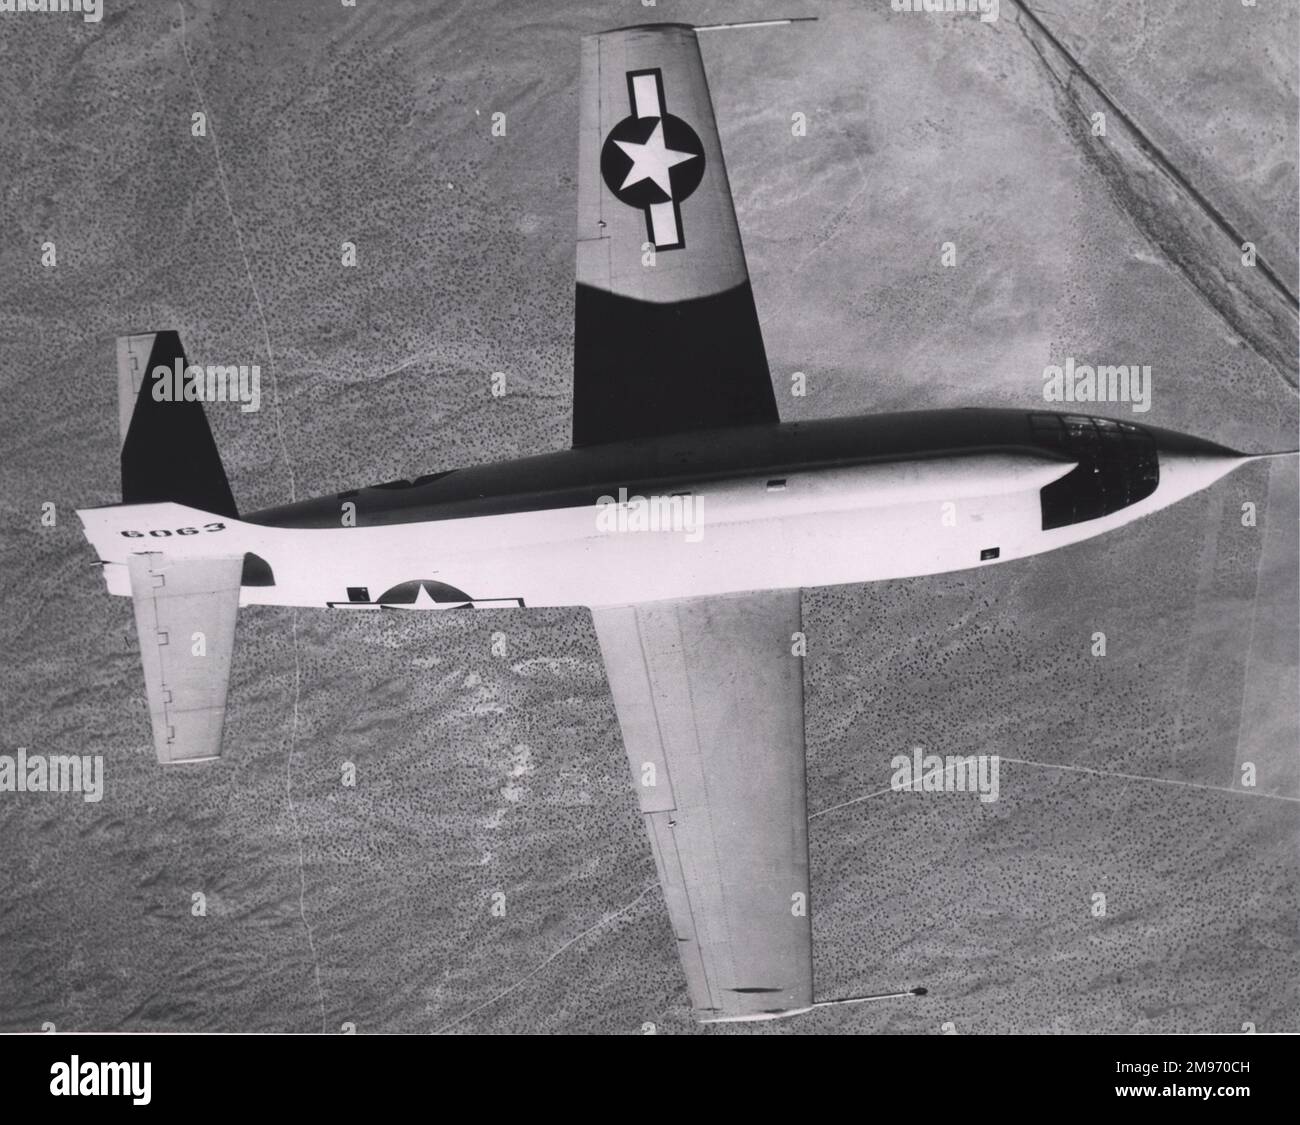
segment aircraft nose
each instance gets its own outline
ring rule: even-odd
[[[1171,504],[1206,488],[1252,458],[1203,442],[1209,448],[1191,448],[1179,442],[1168,448],[1163,442],[1158,444],[1159,479],[1158,494],[1164,504]]]

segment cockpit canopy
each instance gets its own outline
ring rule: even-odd
[[[1152,495],[1159,482],[1159,467],[1156,439],[1151,433],[1135,424],[1088,416],[1035,413],[1028,416],[1035,442],[1079,463],[1074,470],[1041,490],[1042,528],[1052,529],[1106,516]]]

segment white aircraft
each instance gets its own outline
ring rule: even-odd
[[[782,424],[778,414],[696,35],[690,26],[660,24],[605,32],[582,40],[573,448],[562,452],[397,481],[240,515],[198,399],[202,378],[188,379],[191,401],[168,401],[163,388],[184,358],[177,333],[165,330],[118,340],[123,503],[78,512],[112,593],[133,597],[158,760],[184,764],[218,757],[237,607],[259,603],[354,610],[590,606],[692,1004],[701,1020],[774,1019],[814,1008],[809,886],[801,660],[794,653],[803,587],[888,580],[994,565],[1108,533],[1197,492],[1251,459],[1207,441],[1106,418],[970,408]]]

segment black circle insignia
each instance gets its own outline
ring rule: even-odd
[[[605,140],[601,154],[601,173],[608,188],[619,200],[632,207],[645,208],[654,204],[685,200],[694,192],[702,180],[705,166],[704,150],[699,137],[688,123],[668,113],[662,117],[627,117],[614,126]],[[617,143],[645,144],[661,124],[663,129],[663,143],[665,148],[691,154],[693,158],[676,164],[667,171],[672,190],[670,196],[650,177],[643,178],[622,188],[634,162]]]

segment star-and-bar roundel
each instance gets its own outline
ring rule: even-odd
[[[645,212],[648,240],[659,250],[679,249],[686,245],[679,204],[696,190],[702,180],[705,164],[703,145],[691,125],[667,112],[661,70],[657,69],[627,72],[627,82],[632,113],[615,125],[605,140],[601,155],[601,172],[607,187],[622,202]]]

